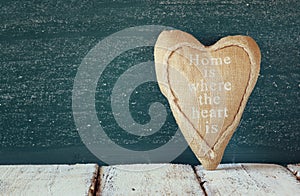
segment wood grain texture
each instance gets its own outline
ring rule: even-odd
[[[203,186],[208,195],[300,195],[300,184],[287,169],[283,167],[278,165],[266,164],[224,164],[219,166],[217,170],[213,171],[208,171],[204,170],[201,166],[196,166],[197,173],[201,179],[202,182],[205,182]]]
[[[4,165],[0,166],[0,195],[68,195],[93,195],[95,188],[96,178],[98,171],[98,166],[95,164],[86,164],[84,165],[10,165],[8,166]]]
[[[116,195],[114,196],[129,195],[158,195],[156,196],[165,195],[176,195],[180,196],[187,195],[205,195],[191,166],[187,165],[155,164],[149,165],[129,165],[117,166],[101,167],[100,173],[101,181],[101,185],[99,190],[99,194],[103,196]]]
[[[299,14],[300,0],[253,1],[241,0],[228,1],[218,0],[195,1],[191,0],[129,0],[104,1],[92,0],[25,1],[1,0],[0,5],[0,144],[0,164],[19,163],[53,163],[102,162],[89,153],[81,141],[75,126],[72,111],[72,92],[74,79],[82,59],[98,42],[111,34],[129,27],[152,24],[170,26],[191,33],[205,45],[211,45],[222,37],[239,34],[252,36],[261,48],[262,56],[261,73],[256,86],[250,98],[239,126],[225,152],[223,162],[255,162],[298,163],[300,155],[299,92],[300,75],[299,56]],[[102,81],[109,86],[114,77],[118,77],[118,71],[138,59],[145,61],[153,60],[152,48],[146,52],[137,51],[135,56],[124,54],[122,58],[111,63],[121,69],[110,69]],[[200,164],[190,150],[186,150],[175,162],[196,164]],[[115,129],[119,126],[108,118],[109,111],[99,109],[103,126],[109,129]],[[145,106],[149,101],[149,92],[159,92],[157,88],[148,87],[135,102]],[[96,101],[102,103],[110,100],[110,91],[99,86]],[[133,111],[138,122],[148,122],[148,108]],[[120,137],[118,132],[112,135],[120,144],[128,143],[128,138]],[[159,136],[149,141],[159,145],[165,138]],[[176,127],[175,121],[170,120],[168,129]],[[163,101],[160,97],[156,101]],[[168,131],[164,135],[171,135]]]
[[[299,181],[300,179],[300,164],[289,164],[287,167],[296,177]]]
[[[86,164],[84,165],[4,165],[0,166],[0,195],[96,195],[179,195],[177,196],[200,195],[299,195],[300,187],[300,183],[291,172],[282,166],[271,164],[221,164],[216,171],[209,171],[203,170],[202,166],[193,167],[189,165],[169,164],[141,164],[129,165],[103,166],[99,170],[97,164]],[[298,165],[290,165],[293,170],[298,169]]]

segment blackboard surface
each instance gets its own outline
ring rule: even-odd
[[[2,0],[0,4],[0,132],[0,164],[39,163],[68,163],[91,162],[105,163],[91,153],[83,143],[78,133],[74,120],[72,108],[72,92],[75,78],[82,60],[95,45],[111,34],[127,28],[143,25],[160,25],[173,27],[191,33],[204,44],[211,45],[224,36],[240,34],[254,37],[261,49],[262,55],[261,72],[255,89],[250,98],[239,126],[225,152],[223,162],[266,162],[282,164],[300,162],[300,127],[299,123],[300,111],[299,99],[300,81],[300,55],[299,51],[300,41],[300,25],[299,0],[278,1],[244,1],[240,0],[230,1],[198,1],[186,0],[170,1],[166,0],[156,1],[50,1],[6,1]],[[130,137],[125,133],[118,133],[117,124],[111,116],[109,103],[111,90],[109,89],[119,75],[136,63],[153,60],[153,47],[141,47],[118,56],[110,65],[119,69],[106,69],[97,85],[96,100],[97,115],[102,126],[114,131],[110,136],[116,144],[126,146]],[[150,82],[136,88],[137,95],[131,95],[132,106],[131,114],[138,124],[150,121],[147,112],[150,103],[158,101],[164,104],[169,111],[167,102],[158,90],[157,84]],[[164,144],[172,135],[177,126],[172,116],[169,116],[166,129],[155,137],[142,140],[136,145],[126,147],[135,149],[148,150]],[[172,162],[180,163],[200,164],[188,148]]]

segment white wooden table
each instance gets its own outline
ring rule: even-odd
[[[189,165],[169,164],[147,164],[99,167],[95,164],[83,164],[79,165],[4,165],[0,166],[0,195],[70,195],[74,196],[79,195],[99,195],[106,196],[115,195],[119,196],[124,195],[177,195],[181,196],[188,195],[281,195],[300,195],[300,183],[299,179],[300,165],[288,165],[287,168],[282,166],[271,164],[223,164],[213,171],[206,171],[200,166],[193,167]]]

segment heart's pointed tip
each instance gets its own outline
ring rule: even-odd
[[[224,151],[221,150],[221,152],[216,153],[214,157],[207,156],[203,157],[197,157],[200,162],[201,163],[203,168],[206,170],[213,170],[217,169],[218,166],[221,162],[223,155]]]
[[[208,163],[204,162],[203,161],[202,166],[205,170],[211,170],[209,171],[214,170],[216,170],[218,166],[220,163],[221,162],[217,162],[211,163],[212,162]]]

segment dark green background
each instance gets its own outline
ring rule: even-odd
[[[299,22],[300,18],[299,10],[300,4],[298,0],[280,1],[216,1],[185,1],[181,0],[173,1],[75,1],[6,1],[2,0],[0,4],[0,147],[0,164],[35,163],[60,163],[101,162],[88,151],[82,142],[76,129],[72,112],[72,94],[73,82],[80,64],[85,55],[100,41],[111,34],[126,28],[141,25],[161,25],[170,26],[191,33],[203,43],[209,45],[214,43],[223,36],[240,34],[252,36],[261,48],[262,56],[261,71],[256,88],[250,98],[239,126],[225,152],[223,162],[266,162],[282,164],[300,162],[299,90],[300,86]],[[132,100],[138,102],[137,107],[131,107],[133,116],[140,124],[149,121],[146,111],[149,104],[154,101],[167,102],[159,92],[156,84],[145,84],[136,90],[142,94],[132,97]],[[119,68],[114,71],[107,71],[103,79],[108,83],[128,66],[144,60],[153,60],[153,48],[146,47],[127,52],[116,59],[111,64]],[[141,149],[151,148],[151,142],[163,145],[171,136],[176,125],[174,118],[169,118],[168,125],[170,130],[140,145]],[[99,81],[97,95],[98,107],[109,107],[105,99],[109,99],[109,89],[102,89]],[[188,149],[173,162],[182,163],[199,164],[191,151]],[[103,125],[112,130],[117,130],[111,118],[97,109]],[[116,132],[111,135],[118,144],[123,145],[128,138],[124,137]],[[156,98],[150,101],[149,94]]]

